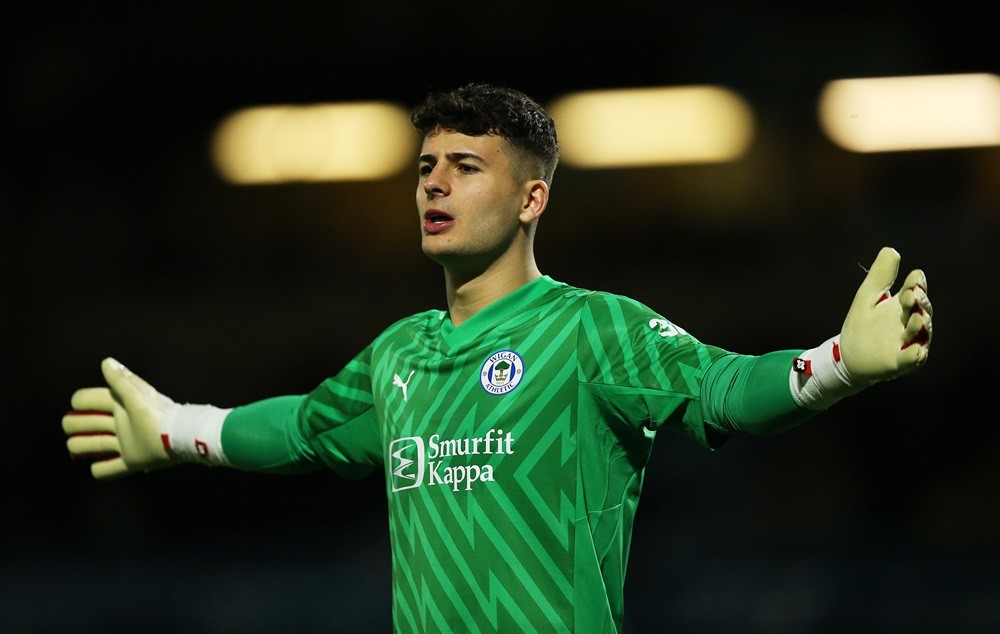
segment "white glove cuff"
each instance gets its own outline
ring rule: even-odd
[[[869,383],[858,384],[851,379],[843,362],[840,352],[840,334],[829,339],[819,346],[805,351],[794,359],[789,378],[789,385],[792,397],[800,407],[813,410],[823,410],[845,397],[858,392],[867,387]]]
[[[232,409],[224,409],[208,405],[176,404],[164,413],[162,420],[162,437],[165,449],[174,456],[182,460],[214,466],[224,466],[229,464],[222,449],[221,434],[223,422]]]

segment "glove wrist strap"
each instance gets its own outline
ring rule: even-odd
[[[165,448],[173,456],[181,460],[214,466],[224,466],[229,464],[222,448],[221,439],[222,424],[232,408],[224,409],[209,405],[186,404],[182,405],[176,404],[163,412],[161,437]]]
[[[816,347],[805,351],[794,359],[789,378],[789,386],[792,397],[800,407],[812,410],[824,410],[842,398],[857,393],[871,384],[852,380],[843,362],[840,352],[840,334]]]

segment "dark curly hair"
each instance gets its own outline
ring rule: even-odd
[[[505,139],[521,161],[528,161],[532,178],[539,178],[550,185],[557,165],[559,149],[554,121],[544,108],[525,94],[515,89],[480,83],[471,83],[446,91],[430,93],[423,102],[412,110],[410,120],[423,138],[440,126],[443,130],[474,136],[497,135]]]

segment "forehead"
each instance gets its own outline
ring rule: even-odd
[[[450,132],[439,129],[425,136],[420,153],[421,160],[426,160],[432,158],[439,161],[451,155],[474,155],[488,163],[492,163],[500,161],[507,162],[504,139],[497,135],[490,135],[472,136],[456,132]]]

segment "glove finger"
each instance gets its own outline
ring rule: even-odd
[[[96,456],[120,455],[121,447],[117,436],[110,434],[92,434],[88,435],[74,435],[67,439],[66,445],[72,457],[77,458],[92,458]]]
[[[913,291],[913,296],[916,303],[925,314],[932,317],[933,311],[930,299],[925,290],[917,286]]]
[[[933,316],[933,308],[929,296],[923,295],[918,298],[918,300],[921,306],[925,312],[928,316]]]
[[[898,273],[900,254],[893,248],[886,246],[881,249],[858,290],[855,299],[855,303],[861,302],[863,306],[873,306],[886,297]]]
[[[915,286],[902,289],[898,295],[898,301],[901,309],[899,315],[900,323],[905,326],[909,321],[912,315],[925,315],[930,318],[932,311],[929,299],[920,287]]]
[[[932,309],[931,302],[925,291],[918,286],[905,288],[898,294],[899,302],[903,309],[904,321],[911,312],[932,314]]]
[[[113,459],[95,462],[91,466],[91,472],[94,478],[100,480],[113,479],[129,473],[129,469],[125,463],[121,458],[115,458]]]
[[[96,387],[94,388],[83,388],[78,390],[71,396],[71,403],[72,409],[86,411],[102,411],[109,412],[113,411],[114,403],[110,390],[106,387]]]
[[[94,411],[71,411],[62,417],[62,428],[67,435],[98,433],[116,433],[115,424],[113,416],[104,412]]]
[[[899,354],[899,364],[900,370],[899,374],[904,375],[912,373],[924,365],[929,355],[929,345],[909,345],[901,350]]]
[[[905,349],[911,346],[929,346],[932,332],[931,327],[932,322],[929,315],[917,313],[912,313],[909,318],[904,328],[901,349]]]
[[[909,288],[918,287],[927,292],[928,289],[926,277],[924,273],[921,269],[914,269],[908,274],[903,283],[903,288]]]
[[[114,394],[119,398],[127,411],[141,407],[143,397],[156,396],[156,391],[141,378],[115,359],[108,357],[102,361],[101,367],[104,377]]]

